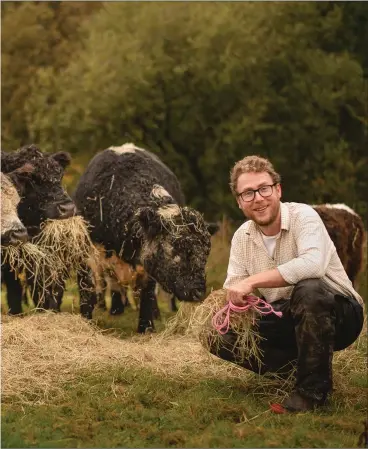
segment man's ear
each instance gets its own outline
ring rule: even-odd
[[[10,179],[14,185],[20,195],[23,195],[25,188],[25,184],[31,179],[31,175],[34,171],[34,167],[31,163],[27,163],[15,170],[7,174],[7,175]]]
[[[279,198],[280,200],[282,196],[282,189],[281,184],[277,184],[276,187]]]
[[[59,163],[60,166],[64,169],[68,166],[69,166],[71,161],[71,157],[69,153],[67,152],[61,152],[63,151],[52,154],[53,155],[49,156]]]
[[[144,233],[147,237],[151,239],[157,236],[162,230],[162,220],[163,218],[159,216],[156,210],[149,206],[141,209],[138,213],[138,219],[142,229]]]

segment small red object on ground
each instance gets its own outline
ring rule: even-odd
[[[277,403],[272,403],[274,404],[270,404],[270,409],[275,413],[280,414],[287,413],[287,409],[284,408],[281,404]]]

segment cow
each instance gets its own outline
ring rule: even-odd
[[[26,164],[32,164],[32,170],[24,180],[18,210],[19,218],[27,230],[29,237],[36,237],[41,229],[41,225],[48,219],[64,219],[73,216],[76,210],[74,203],[62,187],[61,182],[64,171],[69,164],[71,159],[68,152],[59,152],[52,154],[42,153],[37,146],[32,144],[21,148],[12,153],[1,152],[1,169],[3,173],[10,174]],[[10,314],[22,313],[22,287],[20,282],[11,271],[10,267],[3,266],[3,280],[6,285],[9,310]],[[40,296],[36,284],[34,288],[36,303]],[[33,283],[34,279],[29,274],[28,282]]]
[[[99,259],[93,258],[87,262],[92,271],[97,295],[97,306],[102,309],[106,310],[106,292],[109,288],[111,296],[111,304],[110,315],[119,315],[124,313],[125,306],[129,305],[127,290],[129,286],[136,293],[146,281],[147,277],[142,267],[138,266],[133,270],[131,266],[124,262],[113,253],[110,257],[106,257],[106,252],[103,246],[96,245],[99,252]]]
[[[98,307],[105,310],[107,309],[106,305],[105,296],[107,288],[110,288],[111,298],[111,304],[110,315],[118,315],[124,313],[125,307],[129,305],[127,290],[128,284],[132,289],[135,296],[140,290],[148,278],[142,266],[139,266],[134,270],[114,254],[107,259],[103,246],[99,248],[100,256],[98,263],[94,259],[91,266],[96,286],[96,290],[98,298],[97,303]],[[158,292],[158,285],[156,288],[153,304],[153,313],[156,320],[161,316],[157,300]],[[208,223],[207,228],[211,236],[215,234],[220,228],[217,223]],[[172,295],[168,298],[171,311],[176,313],[177,309],[175,296]]]
[[[26,242],[28,239],[28,235],[27,230],[19,218],[17,209],[20,201],[18,190],[21,192],[23,189],[24,178],[33,168],[29,165],[20,168],[6,175],[3,173],[0,174],[1,186],[1,246],[16,245]]]
[[[340,259],[349,278],[355,287],[358,276],[362,268],[363,260],[363,251],[366,235],[362,218],[351,208],[343,204],[323,204],[312,206],[320,216],[335,246]]]
[[[89,163],[76,188],[74,199],[80,213],[91,226],[91,238],[94,243],[103,245],[108,254],[114,252],[134,269],[138,265],[142,265],[148,276],[147,284],[141,289],[138,332],[143,333],[154,329],[152,305],[156,283],[160,284],[166,292],[173,293],[180,301],[200,301],[205,293],[205,266],[210,250],[210,235],[202,215],[197,211],[184,205],[184,197],[178,180],[171,170],[154,154],[131,143],[120,146],[112,146],[97,154]],[[81,314],[91,320],[97,296],[88,290],[92,284],[85,272],[78,276],[81,299]]]

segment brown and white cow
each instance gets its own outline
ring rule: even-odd
[[[340,259],[350,280],[355,286],[359,274],[362,268],[363,260],[363,251],[366,234],[362,218],[351,208],[343,204],[323,204],[312,206],[320,216],[335,246]]]
[[[32,166],[25,166],[6,175],[4,173],[0,173],[1,187],[1,246],[16,245],[28,240],[28,234],[26,228],[19,218],[17,209],[20,201],[20,197],[18,191],[22,190],[23,177],[32,170]]]

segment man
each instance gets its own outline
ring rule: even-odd
[[[241,362],[237,358],[236,338],[230,331],[225,335],[221,348],[212,348],[211,352],[226,360],[232,361],[261,374],[268,372],[288,373],[296,361],[296,381],[294,390],[282,405],[290,411],[303,411],[310,410],[324,403],[328,393],[332,388],[332,363],[333,351],[344,349],[356,340],[363,326],[363,300],[353,288],[321,219],[311,206],[298,203],[284,203],[280,201],[282,192],[279,175],[268,160],[257,156],[249,156],[236,163],[231,172],[231,189],[241,210],[248,219],[235,233],[232,240],[227,276],[224,286],[227,291],[227,299],[237,305],[245,305],[245,297],[258,289],[264,299],[277,311],[283,312],[281,318],[274,314],[264,315],[258,321],[258,331],[263,338],[260,343],[263,354],[261,367],[254,358]]]

